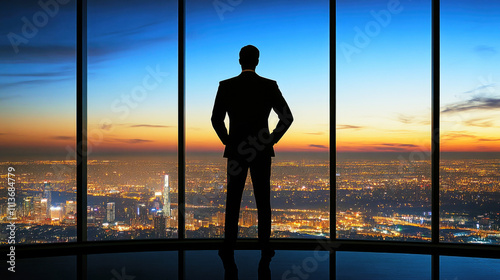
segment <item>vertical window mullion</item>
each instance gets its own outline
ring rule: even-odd
[[[77,136],[76,140],[77,152],[76,156],[77,162],[77,242],[80,243],[87,241],[87,164],[87,75],[87,0],[79,0],[77,6],[77,125]]]
[[[332,177],[332,174],[336,174],[336,26],[335,28],[336,20],[336,1],[333,1],[333,5],[330,1],[330,22],[329,26],[330,30],[330,76],[329,80],[330,86],[330,140],[330,193],[330,240],[336,240],[336,175]]]
[[[432,0],[432,78],[432,102],[431,106],[432,114],[432,129],[431,140],[432,144],[431,165],[432,193],[431,198],[432,220],[431,224],[432,240],[432,244],[439,244],[439,230],[440,224],[439,201],[440,187],[439,183],[440,159],[440,23],[439,19],[440,13],[440,0]],[[434,253],[431,257],[431,280],[439,280],[439,255]]]
[[[181,240],[185,238],[185,163],[185,5],[184,0],[180,0],[178,3],[178,238]]]
[[[439,243],[439,171],[440,149],[440,136],[439,131],[440,123],[440,72],[440,54],[439,56],[440,49],[439,38],[440,40],[439,25],[439,0],[433,0],[432,3],[432,106],[432,156],[431,162],[432,166],[432,202],[431,206],[432,212],[432,243]]]
[[[76,142],[77,178],[77,215],[76,219],[77,223],[77,243],[87,243],[87,132],[87,41],[87,0],[78,0],[77,5],[77,63],[76,75],[77,81],[77,96],[76,100],[77,106]],[[77,280],[87,280],[87,256],[80,252],[77,256]]]

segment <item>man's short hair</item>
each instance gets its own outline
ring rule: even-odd
[[[244,68],[254,68],[257,66],[259,59],[259,51],[255,46],[251,45],[247,45],[242,48],[241,49],[239,53],[240,63]]]

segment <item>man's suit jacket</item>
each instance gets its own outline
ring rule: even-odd
[[[211,118],[212,124],[219,138],[225,146],[224,157],[231,158],[251,160],[258,156],[274,156],[273,144],[277,143],[290,126],[293,120],[292,114],[275,81],[261,77],[252,71],[244,71],[240,75],[220,82]],[[271,134],[269,131],[268,120],[272,108],[279,116],[279,122]],[[224,123],[226,112],[229,117],[229,134]]]

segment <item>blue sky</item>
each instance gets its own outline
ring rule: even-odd
[[[328,151],[329,80],[329,1],[260,1],[220,1],[229,5],[216,7],[213,1],[186,1],[186,130],[188,150],[222,150],[210,125],[210,114],[219,81],[239,74],[238,49],[247,44],[254,44],[262,51],[257,73],[277,81],[295,116],[295,122],[277,149],[300,151]],[[430,45],[431,9],[429,0],[369,0],[350,1],[338,0],[337,5],[337,106],[338,148],[359,151],[397,151],[428,148],[430,141]],[[145,1],[89,0],[89,130],[94,131],[94,152],[114,151],[118,152],[176,150],[177,98],[177,6],[175,1]],[[59,5],[57,12],[38,28],[34,36],[27,38],[22,34],[25,19],[33,24],[34,16],[46,10],[33,0],[21,0],[1,3],[0,16],[1,20],[0,57],[4,66],[0,71],[0,145],[13,153],[66,153],[66,146],[74,146],[76,106],[75,91],[75,1]],[[461,150],[464,146],[490,150],[500,138],[498,134],[499,80],[500,27],[498,13],[500,5],[497,1],[447,1],[441,1],[441,95],[443,138],[451,149]],[[150,73],[149,69],[159,69],[165,75],[157,86],[146,91],[147,98],[126,106],[123,98],[141,86]],[[12,33],[25,37],[16,50],[11,43]],[[359,30],[367,34],[369,42],[356,46]],[[346,55],[346,46],[356,47],[356,52]],[[116,108],[127,108],[127,114]],[[272,116],[270,123],[276,122],[276,117]]]
[[[328,142],[329,86],[329,36],[328,1],[244,1],[223,13],[215,8],[210,1],[188,1],[186,7],[187,12],[186,37],[186,75],[187,133],[188,149],[192,147],[196,150],[215,144],[219,151],[222,147],[210,124],[211,111],[219,81],[238,75],[241,69],[237,59],[240,48],[251,43],[260,49],[261,56],[256,72],[265,77],[276,80],[294,115],[295,121],[285,138],[277,145],[277,149],[304,151],[327,151]],[[277,123],[276,116],[272,114],[270,123],[271,127]]]

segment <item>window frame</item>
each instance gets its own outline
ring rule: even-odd
[[[148,240],[87,241],[87,78],[87,0],[77,0],[77,102],[76,106],[77,122],[77,241],[64,244],[20,244],[18,248],[19,256],[39,257],[73,255],[77,255],[77,279],[86,279],[87,263],[87,254],[168,250],[179,250],[179,279],[184,279],[184,250],[216,250],[223,240],[219,239],[190,239],[185,237],[185,173],[186,169],[185,132],[185,0],[178,1],[178,194],[179,211],[177,238]],[[440,214],[439,210],[440,113],[440,0],[431,0],[432,23],[431,38],[432,45],[431,66],[431,113],[431,178],[432,182],[431,199],[432,218],[431,223],[432,242],[398,242],[351,240],[340,240],[336,238],[336,186],[336,176],[332,176],[334,171],[330,164],[330,238],[326,240],[308,239],[294,239],[272,240],[277,249],[326,250],[330,251],[330,279],[335,279],[335,251],[360,251],[426,254],[431,255],[431,279],[439,279],[439,260],[441,255],[499,258],[500,246],[494,245],[461,244],[441,243],[439,234]],[[336,147],[336,55],[330,55],[330,118],[330,147]],[[329,6],[330,16],[330,54],[336,54],[336,1]],[[257,240],[238,240],[238,249],[254,249]],[[336,163],[336,149],[330,148],[330,163]]]

